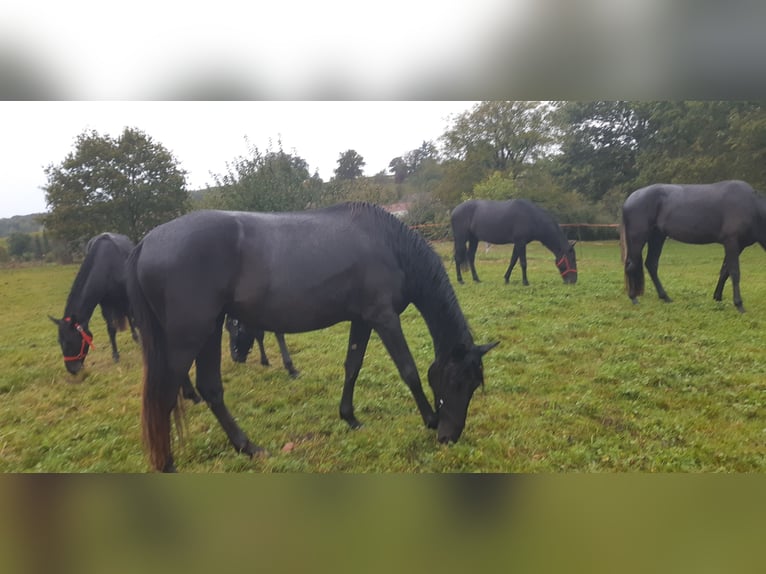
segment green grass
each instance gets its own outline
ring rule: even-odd
[[[758,472],[766,470],[765,364],[766,334],[766,255],[752,247],[742,255],[742,293],[747,314],[736,313],[728,284],[721,304],[711,299],[723,253],[721,246],[691,246],[668,241],[660,265],[661,278],[674,303],[659,302],[650,281],[639,306],[632,306],[625,293],[617,242],[578,243],[579,283],[564,286],[553,264],[553,256],[536,242],[528,247],[530,287],[522,287],[518,268],[507,286],[502,280],[511,246],[495,246],[487,253],[480,249],[476,266],[483,283],[456,285],[456,292],[478,343],[499,340],[501,344],[484,358],[486,387],[475,394],[461,441],[449,447],[437,444],[434,432],[425,429],[409,392],[374,334],[357,386],[354,404],[363,429],[351,431],[338,415],[348,325],[342,324],[323,331],[286,337],[301,378],[292,381],[282,368],[275,339],[269,334],[266,341],[272,367],[262,368],[252,355],[247,365],[233,364],[226,353],[222,366],[227,405],[253,441],[268,449],[270,457],[252,460],[234,452],[212,414],[204,405],[187,405],[185,441],[174,446],[179,470],[189,472],[611,472],[615,471]],[[140,441],[141,356],[127,332],[118,335],[122,362],[113,365],[103,322],[98,311],[91,322],[97,348],[89,354],[87,378],[75,384],[65,371],[54,327],[45,314],[60,316],[77,266],[47,266],[0,270],[0,292],[6,308],[0,319],[0,472],[142,472],[149,468]],[[403,314],[404,330],[424,380],[433,355],[430,336],[419,314],[412,307]],[[436,244],[454,282],[450,244]],[[295,443],[291,452],[281,451],[287,442]]]

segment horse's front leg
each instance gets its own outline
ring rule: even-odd
[[[119,362],[119,358],[120,358],[116,342],[116,335],[117,331],[115,325],[115,317],[117,314],[109,307],[101,306],[101,313],[106,325],[111,348],[112,348],[112,358],[115,363]]]
[[[740,277],[739,258],[744,248],[740,248],[736,246],[725,245],[725,257],[719,275],[719,279],[713,295],[714,300],[718,301],[722,301],[724,285],[727,279],[731,276],[733,291],[733,301],[735,306],[741,314],[745,312],[741,297],[739,281]]]
[[[712,298],[716,301],[722,301],[723,290],[726,282],[729,277],[728,263],[726,257],[725,257],[720,270],[719,274],[719,278]]]
[[[355,383],[361,368],[371,332],[371,328],[368,324],[361,321],[352,321],[349,336],[347,352],[345,363],[345,378],[339,412],[341,418],[347,422],[352,429],[358,429],[361,425],[354,415],[353,398]]]
[[[514,244],[514,248],[512,253],[512,257],[511,257],[509,266],[504,276],[505,282],[507,284],[509,283],[510,275],[518,260],[519,256],[518,250],[516,244]]]
[[[252,443],[238,425],[228,410],[223,399],[224,395],[220,371],[221,361],[221,331],[224,318],[222,314],[218,319],[214,333],[210,336],[196,358],[197,376],[197,388],[225,432],[236,451],[252,456],[264,453],[264,449]]]
[[[416,365],[404,337],[398,314],[384,323],[376,325],[375,329],[393,360],[399,371],[400,375],[411,391],[424,422],[428,428],[435,429],[438,425],[438,414],[431,406],[424,393]]]
[[[739,256],[743,250],[735,245],[725,244],[725,254],[724,265],[728,273],[731,278],[733,291],[733,302],[735,306],[740,313],[745,313],[740,291],[740,277]],[[717,300],[721,300],[722,293],[718,293],[718,289],[715,291],[720,295]],[[723,286],[720,278],[719,283],[722,290]]]
[[[668,296],[661,283],[658,276],[658,270],[659,260],[666,237],[662,233],[655,232],[650,235],[647,245],[647,254],[645,264],[647,270],[653,282],[660,299],[668,303],[672,302],[671,298]]]
[[[283,334],[279,333],[274,333],[277,340],[282,358],[284,367],[292,378],[297,378],[299,375],[299,371],[295,369],[288,350]]]
[[[268,358],[265,351],[264,342],[264,331],[260,330],[256,330],[255,335],[255,339],[258,343],[260,356],[260,364],[263,366],[270,366]]]
[[[135,342],[139,342],[139,335],[135,327],[132,316],[128,313],[127,318],[132,337]]]

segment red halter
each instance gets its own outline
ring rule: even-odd
[[[567,255],[563,255],[561,259],[556,262],[556,266],[559,267],[562,263],[565,263],[566,267],[564,271],[560,271],[561,276],[563,277],[570,273],[577,273],[577,268],[571,267]]]
[[[79,354],[75,356],[64,356],[64,361],[67,362],[80,360],[84,359],[86,355],[85,351],[86,349],[86,345],[94,349],[95,349],[92,338],[83,328],[79,323],[75,322],[73,324],[74,327],[82,337],[82,345]],[[68,323],[72,323],[70,316],[63,319]]]

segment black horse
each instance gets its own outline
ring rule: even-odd
[[[270,364],[264,348],[264,331],[260,329],[255,329],[249,328],[237,319],[227,314],[225,326],[229,334],[230,346],[230,353],[233,361],[240,363],[245,363],[248,355],[256,340],[259,345],[260,357],[260,361],[263,366],[269,366]],[[280,349],[284,366],[292,378],[298,377],[299,373],[294,366],[285,342],[284,335],[280,333],[274,333]]]
[[[759,197],[748,183],[734,180],[709,184],[687,185],[655,184],[632,192],[624,203],[622,213],[621,239],[626,284],[629,298],[636,305],[638,296],[644,293],[644,276],[642,264],[643,245],[648,244],[645,265],[661,300],[671,302],[658,277],[658,263],[666,237],[690,244],[722,243],[724,247],[725,255],[713,297],[717,301],[721,301],[724,285],[728,277],[732,279],[734,305],[740,312],[744,312],[739,285],[740,279],[739,256],[744,249],[757,241],[766,250],[766,199]]]
[[[188,379],[191,363],[196,362],[196,385],[237,451],[252,455],[261,452],[237,425],[224,403],[220,371],[222,324],[229,313],[252,327],[278,333],[307,332],[349,320],[351,325],[345,364],[345,379],[339,413],[352,429],[360,426],[353,409],[353,392],[372,330],[376,331],[413,396],[426,427],[436,428],[439,442],[457,441],[463,430],[471,396],[483,382],[482,357],[495,344],[476,346],[440,259],[420,235],[380,208],[368,204],[350,203],[314,211],[275,214],[208,211],[193,212],[155,228],[138,245],[127,262],[128,290],[140,331],[144,355],[143,428],[152,467],[158,470],[174,470],[170,436],[170,415],[176,409],[179,386]],[[435,359],[427,372],[436,407],[432,408],[423,391],[418,371],[402,331],[399,316],[411,302],[422,314],[434,342]]]
[[[503,201],[481,200],[474,199],[463,202],[452,210],[451,220],[454,242],[454,253],[458,282],[463,283],[461,268],[468,263],[474,281],[480,282],[475,269],[475,255],[480,240],[493,244],[514,244],[511,260],[505,275],[505,283],[509,282],[511,273],[518,260],[521,264],[523,285],[529,285],[527,278],[526,245],[532,241],[539,241],[555,255],[555,264],[565,283],[576,283],[577,277],[576,256],[573,243],[569,242],[557,222],[548,212],[531,202],[523,199],[514,199]]]
[[[58,326],[58,337],[64,357],[65,366],[71,374],[77,374],[82,368],[90,347],[93,347],[93,336],[88,327],[88,323],[97,305],[100,305],[109,336],[114,363],[120,361],[116,341],[116,331],[125,329],[128,321],[134,340],[138,340],[130,313],[125,280],[125,263],[134,245],[130,239],[123,235],[111,233],[103,233],[92,238],[86,246],[86,255],[76,276],[67,300],[63,319],[56,319],[49,315],[50,319]]]

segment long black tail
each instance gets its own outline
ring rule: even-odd
[[[628,243],[628,237],[627,225],[623,213],[623,219],[619,229],[620,233],[620,241],[621,257],[624,267],[625,287],[628,294],[633,300],[636,297],[644,294],[645,281],[642,256],[640,250],[636,259],[635,254],[631,255]]]
[[[167,345],[165,333],[141,286],[138,276],[137,269],[143,245],[139,243],[127,260],[127,290],[136,325],[139,331],[143,354],[144,372],[143,383],[142,418],[143,439],[152,467],[156,470],[165,470],[171,460],[170,421],[170,412],[176,412],[176,428],[181,431],[180,416],[178,409],[178,391],[169,379],[167,360]]]
[[[467,239],[460,234],[456,233],[454,235],[454,258],[457,265],[463,270],[467,269],[468,264],[466,242],[467,244]]]

